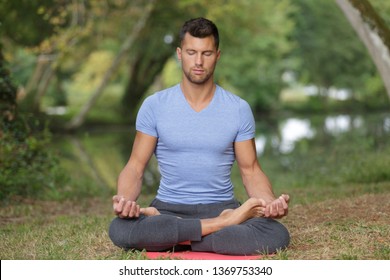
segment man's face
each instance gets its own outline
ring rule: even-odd
[[[182,63],[182,70],[186,79],[193,83],[198,84],[204,84],[212,78],[214,71],[215,67],[220,56],[220,51],[216,48],[213,36],[209,36],[205,38],[199,38],[191,36],[189,33],[186,33],[181,48],[177,48],[177,54],[178,58]]]

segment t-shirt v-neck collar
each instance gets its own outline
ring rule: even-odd
[[[204,108],[199,111],[196,111],[190,104],[186,98],[184,93],[181,88],[180,84],[178,84],[179,91],[183,102],[185,103],[188,109],[192,112],[196,114],[200,114],[206,111],[210,110],[210,109],[214,103],[217,93],[219,89],[218,85],[216,85],[214,93],[210,101]]]

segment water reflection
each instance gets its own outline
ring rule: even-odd
[[[291,153],[295,148],[296,144],[303,139],[311,139],[317,136],[317,131],[324,131],[325,136],[334,137],[350,132],[354,130],[360,131],[367,130],[371,126],[367,117],[360,115],[354,116],[342,114],[341,115],[329,116],[324,117],[322,124],[313,124],[311,118],[290,118],[280,121],[277,132],[271,135],[260,132],[256,137],[256,147],[258,155],[262,155],[265,151],[267,144],[271,146],[273,150],[283,154]],[[376,133],[385,134],[390,132],[390,116],[382,116],[382,119],[370,120],[377,126],[379,125],[379,131]],[[379,124],[383,123],[383,127]]]
[[[349,115],[338,115],[340,116],[336,116],[326,117],[325,122],[325,127],[327,131],[331,134],[336,135],[350,131],[352,129],[356,129],[363,128],[364,124],[364,120],[362,116],[357,116],[353,117]]]
[[[385,117],[384,120],[384,131],[386,132],[390,132],[390,117]]]
[[[300,140],[305,138],[309,139],[315,136],[315,129],[311,125],[310,119],[306,119],[290,118],[285,120],[280,123],[277,135],[269,135],[268,138],[272,140],[270,140],[272,148],[279,151],[281,153],[288,153],[294,150],[296,142]],[[267,138],[264,134],[259,134],[255,139],[258,156],[259,155],[263,154],[267,143]]]
[[[323,170],[326,166],[325,160],[333,156],[333,152],[339,154],[344,153],[348,159],[351,154],[364,148],[374,151],[387,151],[390,141],[390,114],[357,115],[355,116],[342,114],[338,115],[319,117],[295,117],[283,119],[277,122],[269,123],[263,120],[258,120],[257,124],[262,126],[255,138],[257,153],[262,156],[262,162],[266,161],[266,166],[282,166],[284,172],[295,165],[306,163],[315,170]],[[72,137],[57,136],[54,147],[62,155],[61,164],[65,166],[75,180],[82,181],[88,177],[95,181],[97,185],[106,185],[115,188],[117,176],[127,161],[131,151],[133,136],[133,128],[129,127],[113,130],[105,127],[98,131],[91,131]],[[153,157],[151,163],[147,168],[144,182],[147,190],[153,191],[159,178],[159,174],[156,161]],[[310,160],[310,156],[318,159],[318,166],[314,166]],[[306,169],[300,173],[310,174]],[[329,173],[325,169],[324,174]]]
[[[264,152],[265,146],[267,141],[265,136],[261,135],[257,135],[259,136],[256,136],[255,140],[256,146],[256,150],[258,155],[262,154]]]
[[[295,143],[300,140],[306,138],[310,139],[315,135],[315,131],[311,124],[309,119],[303,119],[291,118],[281,123],[280,130],[281,140],[279,144],[279,151],[282,153],[287,153],[293,151],[295,147]]]

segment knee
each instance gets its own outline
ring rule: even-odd
[[[288,246],[290,242],[290,234],[288,230],[282,223],[275,221],[276,223],[274,231],[275,237],[277,241],[276,243],[275,250],[276,251],[277,250],[286,249]]]
[[[129,238],[129,232],[128,230],[124,230],[124,224],[125,220],[118,218],[114,218],[111,223],[109,227],[108,233],[109,237],[113,243],[115,245],[121,248],[126,249],[130,249]]]
[[[285,226],[281,223],[275,220],[271,219],[267,219],[268,226],[266,227],[268,230],[267,238],[265,238],[266,243],[265,241],[262,245],[260,249],[263,253],[274,253],[280,250],[286,249],[288,246],[290,242],[290,236],[289,232]]]

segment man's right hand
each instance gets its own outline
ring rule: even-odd
[[[121,218],[138,218],[140,214],[140,206],[134,201],[127,200],[122,196],[118,195],[114,195],[112,199],[113,203],[113,209],[116,215]]]

